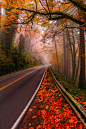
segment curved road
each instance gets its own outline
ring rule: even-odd
[[[0,78],[0,129],[11,129],[11,128],[16,120],[19,116],[31,98],[31,97],[38,86],[44,73],[46,69],[49,65],[45,65],[47,66],[40,66],[28,69],[12,74],[9,75],[4,77]]]

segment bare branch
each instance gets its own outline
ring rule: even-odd
[[[36,12],[37,10],[37,2],[38,1],[34,0],[36,4]]]
[[[48,12],[46,8],[45,8],[41,1],[42,0],[39,0],[41,5],[48,14]]]
[[[82,25],[86,26],[85,23],[86,22],[84,22],[79,19],[74,18],[74,17],[69,14],[63,12],[57,11],[59,12],[55,11],[57,12],[50,12],[44,13],[46,12],[41,12],[33,10],[26,9],[22,8],[15,8],[17,9],[26,11],[30,12],[34,12],[33,13],[28,19],[29,19],[27,22],[23,23],[11,23],[14,24],[24,24],[30,22],[35,16],[37,14],[44,16],[45,16],[50,20],[54,20],[65,19],[63,18],[69,19],[74,22],[79,24]],[[50,17],[51,14],[52,17]],[[49,17],[50,18],[47,17],[48,15]],[[59,15],[61,16],[58,16]]]
[[[47,6],[48,8],[49,13],[50,11],[49,6],[47,0],[46,1]]]
[[[57,33],[58,32],[54,33],[53,37],[54,37],[61,33],[65,30],[65,26],[61,31]]]

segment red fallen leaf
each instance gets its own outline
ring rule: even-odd
[[[39,110],[38,113],[38,115],[41,115],[41,110]]]
[[[63,101],[63,97],[61,96],[60,96],[60,92],[58,90],[58,88],[53,86],[52,78],[50,78],[51,83],[52,82],[51,84],[46,80],[49,80],[49,79],[44,79],[44,81],[38,93],[37,98],[36,98],[38,102],[39,102],[42,97],[43,99],[44,104],[40,105],[40,109],[36,115],[41,115],[42,119],[43,117],[43,121],[40,126],[39,124],[36,128],[37,129],[45,129],[43,128],[48,129],[55,128],[55,129],[59,128],[57,129],[69,129],[73,127],[76,127],[74,128],[78,129],[78,126],[76,126],[79,121],[77,120],[78,118],[76,114],[71,111],[73,110],[69,110],[68,104],[65,103],[65,101]],[[51,88],[47,91],[45,91],[46,85],[49,85],[50,87]],[[79,128],[81,129],[81,128],[85,129],[81,123],[80,124]],[[33,129],[34,125],[32,128],[30,127],[29,129]],[[80,102],[83,100],[79,99]],[[76,98],[78,99],[77,95]],[[59,95],[60,97],[58,98]],[[57,90],[58,92],[56,92]],[[62,105],[63,103],[63,107]],[[58,101],[55,101],[56,100]],[[64,110],[61,110],[62,109]]]
[[[38,101],[38,99],[35,99],[35,101]]]
[[[33,108],[36,108],[38,106],[33,106]]]
[[[82,97],[82,100],[84,100],[84,97]]]
[[[80,101],[78,102],[81,104],[84,102]]]
[[[32,127],[28,128],[31,129],[35,129]]]
[[[83,102],[84,106],[86,106],[86,102]]]

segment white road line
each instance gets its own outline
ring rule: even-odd
[[[28,103],[18,118],[11,128],[12,129],[17,129],[18,128],[20,123],[23,118],[29,107],[36,95],[40,87],[42,82],[47,69],[46,67],[46,69],[39,84],[33,95]]]

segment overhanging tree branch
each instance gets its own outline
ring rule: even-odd
[[[76,0],[68,0],[80,9],[86,12],[86,5],[83,3]]]
[[[26,9],[22,8],[17,8],[17,9],[26,11],[33,12],[34,12],[36,16],[36,14],[47,16],[46,17],[51,15],[52,16],[47,19],[52,20],[56,20],[65,18],[69,19],[74,22],[79,24],[82,25],[84,24],[85,26],[85,22],[84,22],[79,19],[74,18],[74,17],[69,14],[63,12],[57,11],[59,12],[50,12],[44,13],[46,12],[41,12],[33,10]],[[57,16],[60,15],[62,16]],[[52,17],[53,15],[54,17]],[[55,15],[56,16],[54,16],[54,15]]]
[[[62,16],[54,17],[50,17],[49,20],[60,20],[66,18],[66,19],[70,19],[72,21],[81,25],[82,25],[86,22],[83,22],[78,19],[76,19],[69,15],[65,15],[65,14]]]

